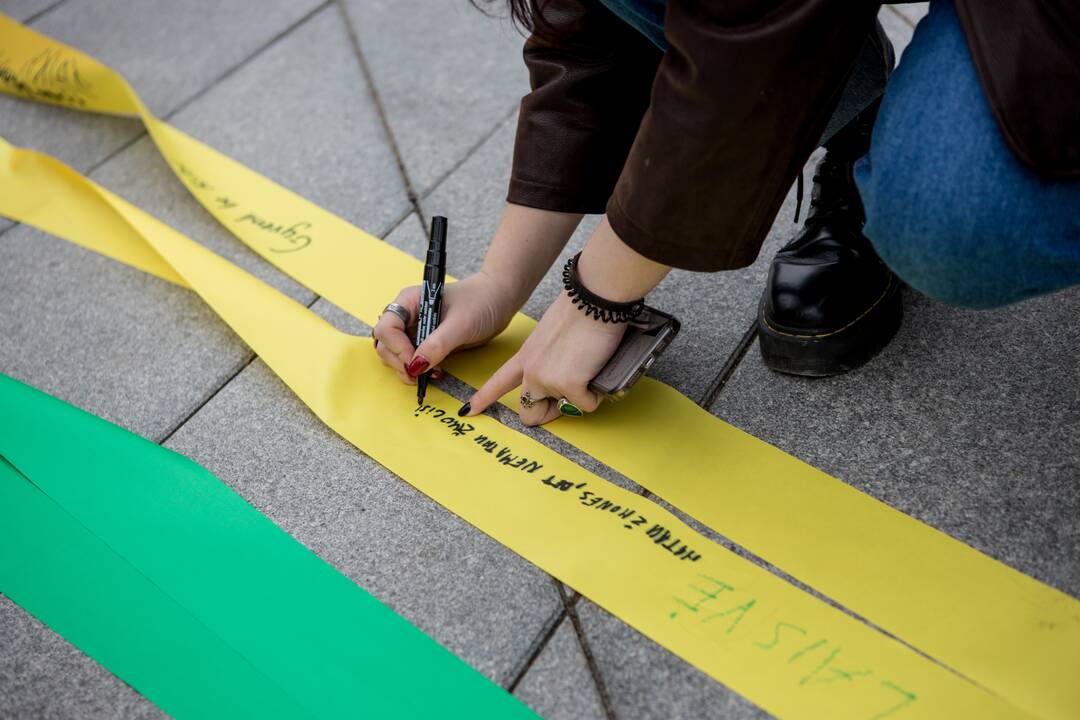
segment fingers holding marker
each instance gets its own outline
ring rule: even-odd
[[[415,324],[419,299],[419,290],[415,287],[402,290],[394,302],[404,308],[410,320],[408,327],[405,321],[397,312],[383,311],[372,331],[377,353],[384,364],[398,372],[400,378],[406,382],[412,382],[406,369],[414,353],[414,349],[410,333]]]
[[[413,354],[409,359],[407,370],[414,377],[430,368],[434,378],[437,373],[441,376],[441,370],[438,366],[449,354],[466,345],[469,339],[469,332],[465,321],[460,313],[447,318],[418,346]]]
[[[400,318],[391,313],[384,313],[373,330],[373,336],[376,342],[376,350],[383,362],[392,368],[404,371],[413,353],[412,343],[405,331],[404,326]]]
[[[393,302],[404,308],[409,318],[408,325],[397,312],[384,311],[373,329],[372,335],[375,341],[376,352],[384,364],[397,372],[399,379],[408,384],[416,384],[416,377],[426,371],[431,369],[431,377],[437,380],[443,377],[443,371],[425,358],[420,356],[414,348],[412,338],[414,334],[419,302],[419,289],[415,286],[402,291]]]

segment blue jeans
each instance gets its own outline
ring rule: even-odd
[[[889,82],[874,128],[870,152],[856,165],[856,179],[867,213],[866,233],[885,262],[912,287],[944,303],[979,308],[999,306],[1080,283],[1080,181],[1044,181],[1018,161],[1003,140],[982,89],[951,1],[934,0]]]
[[[1005,145],[982,90],[951,1],[933,0],[929,15],[922,20],[888,84],[873,133],[870,153],[856,165],[856,180],[868,215],[865,231],[881,257],[905,282],[923,293],[944,303],[979,308],[999,306],[1080,283],[1080,181],[1045,181],[1021,164]],[[602,0],[604,4],[662,48],[666,48],[662,30],[665,0]],[[834,120],[849,119],[876,96],[849,81]],[[826,138],[836,129],[832,121]]]

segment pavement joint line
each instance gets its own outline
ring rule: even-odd
[[[612,704],[606,685],[600,672],[599,667],[588,643],[579,617],[576,611],[576,603],[581,594],[575,592],[572,600],[568,599],[563,595],[564,608],[571,622],[581,650],[585,658],[587,667],[592,678],[607,720],[618,720]]]
[[[763,557],[738,544],[716,529],[708,528],[717,537],[708,539],[712,541],[791,585],[842,612],[859,622],[914,651],[921,656],[967,681],[977,685],[974,681],[934,658],[865,617],[834,600],[769,562]],[[687,524],[693,517],[671,505],[670,511]],[[662,501],[661,497],[643,488],[641,494],[648,498]]]
[[[537,659],[547,647],[566,616],[566,611],[560,594],[560,604],[547,620],[526,652],[518,669],[513,673],[512,678],[506,688],[509,693],[514,693]],[[551,578],[558,594],[558,581]]]
[[[417,213],[413,213],[416,218],[418,223],[420,227],[421,233],[422,235],[428,232],[428,228],[425,226],[423,217]]]
[[[60,6],[65,4],[68,0],[57,0],[57,1],[39,10],[23,20],[21,23],[28,26],[51,12]]]
[[[319,4],[281,30],[234,65],[225,70],[160,118],[164,120],[169,120],[175,115],[189,106],[226,80],[238,72],[301,26],[305,24],[332,4],[333,0],[324,0]],[[144,128],[142,135],[147,134]]]
[[[325,0],[320,4],[276,34],[245,57],[189,96],[176,106],[159,117],[163,121],[169,121],[177,114],[205,95],[212,89],[244,67],[286,36],[329,6],[334,0]],[[84,169],[75,168],[88,178],[98,169],[148,135],[145,127],[140,124],[140,129],[130,138]],[[12,220],[12,225],[0,230],[0,237],[13,228],[23,224]],[[56,4],[42,11],[38,16],[68,1],[60,0]],[[119,116],[123,119],[139,123],[138,119],[133,117]]]
[[[913,30],[915,27],[915,23],[906,15],[892,5],[886,5],[883,7],[899,18]]]
[[[374,76],[364,54],[347,8],[342,0],[332,0],[337,7],[356,58],[372,99],[379,120],[386,135],[410,204],[421,220],[422,225],[426,225],[426,219],[420,205],[419,198],[410,177],[379,92]]]
[[[873,630],[917,653],[917,654],[968,682],[981,687],[982,685],[929,655],[865,617],[820,592],[779,568],[771,564],[762,557],[733,542],[722,535],[720,543],[737,554],[759,566],[779,578],[828,605],[836,609]]]
[[[216,387],[211,390],[192,410],[181,419],[177,425],[170,430],[162,437],[154,442],[159,445],[163,445],[181,428],[209,403],[220,391],[240,374],[244,370],[251,365],[258,356],[249,350],[246,358],[239,366],[236,370],[229,374],[227,378]]]
[[[705,410],[710,411],[718,396],[732,376],[757,336],[757,318],[755,317],[743,334],[738,343],[700,400],[697,404]]]
[[[705,410],[709,410],[748,351],[756,336],[756,317],[744,333],[736,347],[729,356],[724,365],[720,370],[697,404]],[[639,486],[638,494],[647,500],[662,501],[660,497],[647,488]],[[729,549],[736,547],[732,542]]]
[[[381,240],[385,241],[388,237],[412,217],[416,215],[414,208],[410,207],[389,223],[389,227],[383,235],[379,236]]]
[[[430,196],[480,149],[512,118],[518,109],[518,105],[516,104],[507,112],[467,150],[463,156],[433,182],[430,187],[423,191],[419,196],[418,200],[424,200]]]

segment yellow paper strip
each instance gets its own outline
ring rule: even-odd
[[[184,284],[196,291],[258,354],[328,426],[433,499],[696,666],[774,714],[788,718],[876,720],[882,718],[1030,717],[1014,706],[702,536],[654,503],[593,475],[529,437],[506,428],[490,416],[457,419],[455,399],[432,387],[427,405],[416,409],[412,388],[387,378],[367,339],[342,333],[296,302],[53,159],[0,141],[0,213],[118,258],[142,243],[146,247],[130,258],[165,277],[166,264]]]
[[[1045,717],[1066,718],[1080,714],[1080,689],[1074,668],[1080,667],[1080,603],[885,505],[768,444],[718,420],[669,387],[646,379],[618,406],[592,415],[587,423],[554,423],[549,430],[804,582],[1029,711]],[[172,168],[201,204],[244,243],[298,281],[371,325],[385,302],[421,276],[419,262],[153,117],[120,75],[82,53],[0,17],[0,89],[16,95],[90,111],[139,115]],[[458,377],[478,387],[519,345],[534,323],[520,314],[501,337],[484,349],[454,356],[445,366]]]

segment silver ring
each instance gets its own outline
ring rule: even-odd
[[[410,325],[411,318],[409,310],[403,306],[395,302],[391,302],[384,308],[383,313],[389,312],[399,317],[406,328]]]
[[[532,398],[530,392],[526,390],[520,395],[519,402],[522,407],[527,408],[531,408],[546,398],[534,399]]]

